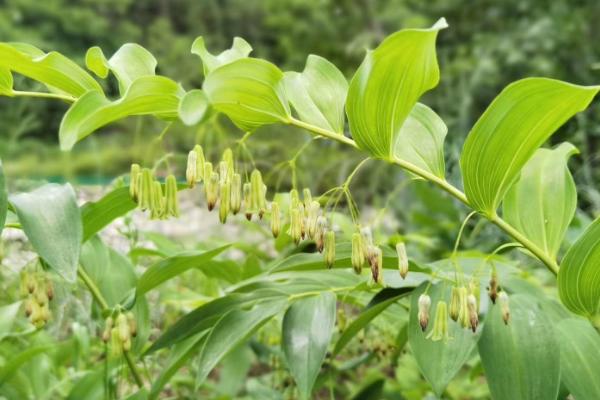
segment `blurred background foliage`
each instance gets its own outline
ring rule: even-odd
[[[594,26],[600,15],[600,3],[594,0],[528,0],[479,1],[435,0],[425,2],[414,0],[260,0],[146,0],[142,1],[124,0],[0,0],[0,40],[29,42],[46,50],[60,51],[82,64],[86,49],[98,44],[108,56],[126,42],[136,42],[148,48],[159,61],[159,73],[177,80],[188,90],[202,84],[201,62],[188,51],[195,37],[203,34],[212,52],[228,48],[234,35],[244,37],[254,48],[254,55],[271,60],[286,70],[302,70],[307,54],[318,54],[331,60],[350,78],[361,61],[366,48],[373,48],[388,34],[406,27],[426,27],[444,15],[451,26],[439,35],[438,53],[442,74],[441,85],[422,99],[443,117],[449,128],[446,149],[450,181],[459,181],[458,158],[464,138],[475,121],[494,97],[510,82],[526,76],[545,76],[588,85],[600,83],[600,31]],[[131,162],[150,162],[168,152],[178,161],[194,143],[201,142],[216,154],[242,136],[224,117],[199,128],[188,128],[177,124],[167,127],[163,122],[137,117],[109,126],[82,142],[70,153],[60,153],[57,143],[58,125],[67,105],[45,100],[0,98],[0,152],[10,176],[78,179],[84,182],[105,182],[125,172]],[[596,190],[599,178],[597,149],[600,135],[600,109],[593,105],[587,112],[568,124],[553,139],[554,144],[568,139],[580,149],[581,157],[575,158],[571,165],[580,190],[581,206],[595,215],[600,209],[600,193]],[[298,182],[323,191],[339,182],[360,158],[349,150],[348,156],[330,157],[333,144],[322,145],[306,146],[298,160]],[[279,139],[285,127],[262,129],[249,140],[248,145],[259,165],[266,170],[290,159],[308,138],[307,134],[287,132],[285,142]],[[390,191],[385,182],[398,182],[402,173],[377,163],[369,163],[367,172],[358,177],[355,190],[359,199],[368,200]],[[283,164],[282,170],[270,175],[284,188],[291,182]],[[303,173],[303,163],[323,172],[319,180]],[[173,162],[170,167],[181,173],[182,162]],[[32,84],[18,79],[15,87],[24,88]],[[155,140],[166,127],[168,131],[163,141]],[[116,95],[113,81],[108,89]]]

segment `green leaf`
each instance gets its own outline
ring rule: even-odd
[[[479,333],[474,334],[468,329],[463,328],[457,323],[451,320],[448,321],[448,331],[451,338],[447,341],[435,341],[425,338],[433,327],[436,306],[438,301],[448,301],[450,297],[451,287],[445,284],[435,284],[430,286],[427,293],[431,298],[431,313],[430,322],[426,332],[422,331],[419,323],[418,312],[418,299],[429,283],[424,283],[414,290],[411,299],[408,333],[408,341],[421,372],[432,387],[434,392],[440,397],[447,385],[470,357],[478,339]]]
[[[336,311],[336,296],[331,292],[324,292],[318,295],[302,298],[291,305],[284,315],[282,329],[282,345],[288,367],[295,380],[301,398],[309,398],[314,384],[326,355],[327,349],[331,339],[335,323]]]
[[[0,235],[2,232],[6,219],[8,207],[8,195],[6,187],[5,177],[2,162],[0,158]]]
[[[110,123],[128,116],[137,115],[153,115],[160,118],[172,119],[177,117],[179,104],[182,93],[181,88],[173,81],[167,78],[159,76],[145,76],[134,81],[121,99],[111,102],[99,91],[90,91],[78,99],[69,109],[64,116],[60,126],[59,137],[62,150],[70,150],[76,142],[84,138],[96,130]]]
[[[588,317],[594,317],[600,313],[600,217],[591,224],[569,249],[562,260],[558,275],[558,287],[561,300],[566,307],[573,312]]]
[[[107,65],[116,77],[119,83],[120,94],[124,96],[132,84],[139,78],[143,77],[154,76],[157,62],[153,55],[143,47],[134,43],[126,43],[119,48],[107,62]]]
[[[600,382],[598,379],[598,371],[600,371],[600,337],[598,333],[588,321],[572,318],[561,321],[557,326],[557,330],[560,346],[560,354],[561,376],[563,382],[575,399],[596,399],[600,398]]]
[[[226,355],[233,349],[250,337],[256,330],[276,314],[283,310],[287,303],[286,299],[260,303],[250,310],[234,309],[222,315],[222,316],[210,331],[202,348],[198,360],[198,368],[196,380],[196,387],[200,386],[205,380],[210,372],[219,362]]]
[[[84,70],[71,60],[57,52],[45,53],[35,47],[28,45],[24,45],[4,43],[0,43],[0,67],[6,68],[12,71],[45,84],[50,88],[70,95],[74,97],[78,97],[91,90],[102,90],[100,86],[96,80]]]
[[[302,121],[342,134],[344,130],[344,107],[348,90],[348,83],[346,79],[336,66],[324,58],[311,54],[307,59],[306,65],[302,73],[294,72],[285,72],[284,81],[288,98]]]
[[[263,125],[287,121],[290,117],[290,112],[283,85],[283,74],[274,64],[261,59],[243,58],[236,61],[223,65],[211,72],[204,81],[203,88],[211,104],[216,110],[225,114],[241,129],[245,131],[252,131]]]
[[[18,301],[11,304],[0,306],[0,342],[6,337],[10,335],[13,331],[13,326],[16,319],[22,303],[22,301]]]
[[[55,184],[47,184],[31,192],[18,194],[10,197],[10,201],[15,209],[24,231],[34,249],[48,264],[54,270],[69,282],[75,282],[83,233],[80,211],[77,205],[75,193],[70,184],[61,185]]]
[[[546,78],[527,78],[515,82],[507,86],[494,100],[473,127],[466,140],[460,162],[466,195],[472,207],[490,216],[495,215],[497,208],[525,164],[539,147],[562,125],[575,114],[585,109],[597,93],[600,87],[585,87]]]
[[[216,56],[208,52],[205,45],[204,39],[201,35],[192,43],[191,53],[199,56],[203,62],[204,75],[208,76],[210,72],[223,65],[230,63],[239,59],[246,58],[252,50],[252,47],[243,39],[239,37],[235,37],[231,48],[224,51]]]
[[[88,49],[85,56],[85,62],[87,69],[91,71],[99,77],[104,79],[108,76],[109,68],[108,61],[107,61],[101,48],[97,46],[95,46]]]
[[[445,173],[445,167],[443,146],[445,137],[447,133],[447,128],[443,120],[432,110],[427,106],[420,103],[416,103],[400,129],[395,143],[393,157],[398,160],[404,161],[409,163],[440,178],[444,179]]]
[[[5,67],[0,67],[0,95],[9,96],[13,96],[13,79],[11,71]]]
[[[123,187],[113,190],[105,195],[99,200],[95,202],[88,202],[81,207],[81,213],[83,225],[83,242],[85,242],[110,223],[117,218],[136,208],[136,204],[131,198],[129,187]]]
[[[346,110],[352,135],[360,148],[379,158],[392,159],[396,150],[396,145],[401,128],[409,114],[422,94],[436,86],[439,80],[439,69],[435,49],[435,43],[438,31],[447,27],[446,21],[441,19],[429,29],[408,29],[397,32],[388,37],[374,50],[368,52],[364,60],[351,81],[346,106]]]
[[[371,305],[373,299],[369,304],[346,328],[336,343],[333,353],[334,356],[340,353],[341,351],[350,341],[355,336],[376,317],[384,311],[391,305],[401,298],[411,293],[414,288],[402,288],[400,293]]]
[[[187,126],[192,126],[202,121],[207,114],[209,107],[209,103],[205,94],[202,90],[196,89],[187,92],[181,99],[178,111],[179,117]]]
[[[6,360],[0,369],[0,387],[16,372],[18,371],[20,367],[35,357],[41,354],[63,350],[66,344],[64,343],[55,343],[48,345],[47,344],[27,347],[27,349]]]
[[[181,254],[161,260],[148,268],[138,280],[136,292],[138,296],[142,295],[168,280],[186,271],[191,268],[197,267],[201,267],[210,260],[231,246],[226,245],[204,252],[190,252]]]
[[[507,326],[503,321],[499,304],[492,305],[486,317],[482,335],[479,341],[479,352],[492,397],[497,400],[557,399],[560,381],[560,359],[559,344],[551,321],[542,311],[534,298],[527,295],[510,296],[510,320]]]
[[[523,168],[519,179],[508,191],[503,203],[503,216],[509,223],[536,244],[547,254],[554,259],[559,251],[563,238],[576,210],[577,196],[575,183],[567,165],[569,157],[579,151],[569,143],[564,143],[554,149],[538,149]]]

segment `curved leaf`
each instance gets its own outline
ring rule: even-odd
[[[48,264],[54,270],[69,282],[75,282],[83,233],[80,211],[77,205],[75,193],[71,185],[47,184],[31,192],[18,194],[10,197],[10,201],[15,209],[24,231],[34,249]]]
[[[561,376],[563,382],[575,399],[596,399],[600,398],[600,382],[598,379],[598,371],[600,371],[600,337],[597,332],[588,321],[573,318],[563,320],[558,324],[557,329],[560,344]]]
[[[359,147],[367,151],[373,156],[388,159],[393,157],[399,133],[403,124],[419,98],[422,94],[436,86],[439,80],[439,71],[435,49],[435,43],[438,31],[447,27],[446,21],[441,19],[429,29],[408,29],[400,31],[388,37],[374,50],[368,52],[364,60],[351,81],[346,104],[346,109],[352,134]]]
[[[208,251],[188,253],[181,254],[161,260],[149,267],[140,277],[137,284],[136,293],[139,297],[168,280],[186,271],[191,268],[200,267],[207,262],[231,246],[226,245]]]
[[[152,115],[162,118],[176,118],[182,91],[180,87],[173,81],[167,78],[159,76],[145,76],[134,81],[121,99],[111,102],[99,91],[90,91],[77,100],[71,107],[64,116],[60,126],[59,135],[61,149],[70,150],[76,142],[84,138],[96,130],[110,123],[128,116],[137,115]]]
[[[284,315],[282,329],[282,345],[288,367],[296,382],[301,398],[310,398],[312,388],[324,361],[335,323],[336,311],[336,296],[331,292],[324,292],[318,295],[302,298],[291,305]]]
[[[424,104],[416,103],[400,129],[394,147],[393,157],[398,160],[406,161],[411,164],[416,166],[421,169],[443,179],[445,175],[445,167],[443,146],[445,137],[447,133],[447,127],[444,122],[434,111]]]
[[[209,103],[207,98],[203,91],[198,89],[194,89],[187,92],[181,99],[178,110],[179,117],[186,125],[191,126],[200,122],[206,115],[209,108]]]
[[[91,90],[102,90],[97,81],[83,69],[74,62],[63,55],[56,52],[45,53],[33,46],[8,43],[0,43],[0,67],[6,68],[17,73],[40,82],[48,86],[52,89],[58,90],[74,97],[78,97]]]
[[[0,95],[9,96],[13,96],[13,77],[11,72],[8,68],[4,67],[0,67]]]
[[[450,285],[440,284],[431,285],[427,293],[431,297],[432,311],[428,331],[423,332],[419,324],[418,311],[418,299],[429,283],[424,283],[414,290],[412,295],[408,331],[408,341],[420,370],[438,396],[442,394],[448,384],[468,359],[476,345],[479,333],[474,334],[468,329],[464,329],[457,323],[451,320],[448,321],[448,329],[451,339],[447,341],[433,341],[425,337],[433,327],[433,321],[435,313],[435,306],[439,300],[445,300],[450,299]]]
[[[8,195],[6,187],[5,177],[2,162],[0,158],[0,235],[2,232],[6,219],[8,207]]]
[[[150,76],[154,76],[157,62],[153,55],[143,47],[134,43],[126,43],[119,48],[107,62],[107,65],[118,80],[120,92],[123,97],[129,88],[138,78]]]
[[[586,87],[546,78],[527,78],[515,82],[507,86],[494,100],[473,127],[466,140],[460,162],[466,195],[472,207],[490,216],[495,215],[497,208],[525,164],[539,147],[562,125],[575,114],[585,109],[599,91],[600,87]]]
[[[558,287],[561,300],[566,307],[573,312],[584,316],[591,317],[600,314],[600,217],[591,224],[569,249],[561,263],[558,275]]]
[[[108,63],[101,48],[97,46],[95,46],[88,49],[85,56],[85,63],[87,68],[99,77],[103,79],[108,76],[109,68]]]
[[[479,343],[479,352],[492,397],[498,400],[522,400],[557,399],[560,381],[560,357],[559,344],[551,321],[543,312],[534,298],[526,295],[510,296],[510,320],[507,326],[503,321],[499,304],[493,305],[488,313]]]
[[[210,372],[219,362],[224,357],[234,348],[251,336],[256,330],[276,314],[283,310],[288,301],[285,300],[276,300],[278,301],[265,302],[257,305],[250,310],[234,309],[222,315],[221,317],[208,334],[198,358],[198,368],[196,380],[196,385],[199,386],[204,382]]]
[[[348,83],[346,79],[336,66],[324,58],[314,55],[309,55],[303,73],[293,72],[286,72],[284,79],[288,99],[303,121],[343,135],[344,129],[344,107],[348,90]]]
[[[230,63],[239,59],[248,57],[253,48],[242,38],[235,37],[231,48],[224,51],[216,56],[207,51],[205,44],[204,39],[201,35],[192,43],[191,53],[197,55],[201,58],[203,64],[204,74],[206,76],[215,69],[223,65]]]
[[[508,191],[503,203],[503,216],[508,222],[542,249],[548,255],[555,259],[567,229],[575,213],[577,200],[576,187],[572,176],[567,166],[568,158],[579,151],[569,143],[564,143],[554,149],[538,149],[534,155],[524,166],[519,179]]]
[[[204,82],[203,88],[212,105],[216,110],[225,114],[242,130],[251,131],[262,125],[285,121],[290,118],[290,111],[283,87],[283,73],[273,64],[265,60],[249,58],[244,58],[221,66],[210,73]]]
[[[114,190],[105,195],[99,200],[95,202],[88,202],[81,207],[81,211],[83,226],[83,242],[85,242],[115,219],[136,208],[136,204],[131,198],[129,187],[122,187]]]

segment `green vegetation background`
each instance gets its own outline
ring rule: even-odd
[[[186,89],[200,86],[202,81],[200,60],[189,52],[192,41],[199,35],[205,36],[211,50],[218,51],[229,46],[233,36],[242,36],[252,44],[256,55],[269,59],[286,69],[302,70],[307,54],[314,53],[330,59],[350,78],[363,57],[365,48],[373,48],[387,34],[406,27],[425,27],[444,15],[451,26],[440,35],[438,48],[442,77],[439,87],[427,95],[425,101],[443,117],[449,128],[446,149],[451,176],[458,177],[457,159],[463,140],[473,123],[497,93],[512,80],[527,76],[547,76],[587,85],[600,83],[600,31],[595,25],[600,18],[600,2],[593,0],[504,0],[500,1],[420,0],[320,0],[316,1],[298,0],[78,0],[0,0],[0,40],[29,42],[47,50],[58,50],[82,63],[86,48],[99,44],[109,56],[125,42],[137,42],[148,48],[159,59],[159,72],[181,82]],[[73,153],[60,153],[57,143],[57,129],[66,106],[53,101],[0,98],[0,153],[9,175],[16,177],[64,177],[90,181],[105,181],[126,172],[129,164],[153,154],[148,145],[164,129],[164,123],[138,118],[108,127],[79,144]],[[583,189],[579,196],[583,205],[594,213],[600,209],[600,193],[596,189],[600,175],[597,149],[600,138],[600,109],[594,108],[574,120],[553,139],[557,142],[569,139],[583,153],[572,165],[575,177]],[[255,151],[272,165],[289,158],[305,138],[301,135],[289,135],[292,143],[273,140],[277,129],[260,132],[254,140]],[[224,129],[217,132],[203,132],[181,126],[172,127],[162,151],[184,152],[203,134],[205,142],[220,134],[234,141],[238,134],[223,120]],[[24,88],[31,84],[18,79],[15,86]],[[309,154],[310,159],[332,159]]]

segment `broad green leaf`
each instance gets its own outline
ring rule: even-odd
[[[287,97],[302,121],[342,134],[344,130],[344,107],[348,90],[348,83],[346,79],[336,66],[324,58],[311,54],[307,59],[306,65],[302,73],[294,72],[285,72],[284,77]]]
[[[238,393],[246,384],[246,377],[253,364],[254,359],[253,352],[250,344],[243,344],[233,349],[221,362],[219,381],[216,389],[219,394],[225,395],[231,398],[235,398]]]
[[[81,213],[83,225],[83,242],[85,242],[115,219],[123,215],[136,208],[136,204],[131,198],[129,187],[123,187],[113,190],[105,195],[99,200],[95,202],[88,202],[81,207]]]
[[[40,50],[28,45],[24,46],[16,44],[0,43],[0,67],[6,68],[12,71],[42,83],[56,90],[74,97],[78,97],[91,90],[101,91],[102,89],[96,80],[83,69],[71,60],[59,53],[55,52],[45,53]]]
[[[314,384],[326,355],[327,349],[331,339],[335,323],[336,311],[336,295],[330,292],[324,292],[316,296],[305,297],[293,303],[284,315],[282,327],[282,345],[288,367],[295,380],[301,398],[309,399]]]
[[[13,326],[16,319],[22,303],[22,301],[18,301],[11,304],[0,306],[0,342],[6,337],[10,335],[13,331]]]
[[[216,110],[225,114],[241,129],[245,131],[252,131],[263,125],[287,121],[290,117],[290,112],[283,85],[283,74],[276,66],[269,62],[261,59],[243,58],[221,66],[210,73],[204,82],[203,88],[211,104]]]
[[[0,158],[0,235],[2,232],[6,219],[8,207],[8,195],[6,187],[5,177],[2,162]]]
[[[11,71],[5,67],[0,67],[0,95],[7,96],[13,96],[13,79]]]
[[[196,386],[200,386],[205,380],[210,372],[219,362],[224,357],[233,349],[250,337],[256,330],[276,314],[283,310],[288,301],[284,300],[277,300],[275,301],[265,302],[258,304],[253,308],[248,310],[239,309],[235,309],[223,314],[208,334],[198,358],[198,369],[196,379]]]
[[[569,143],[564,143],[554,149],[538,149],[522,169],[519,180],[514,183],[507,193],[503,203],[503,216],[509,223],[537,245],[547,254],[555,259],[563,239],[576,210],[577,196],[575,184],[567,165],[570,156],[577,153],[577,149]]]
[[[563,382],[575,399],[600,399],[600,381],[598,378],[598,371],[600,371],[600,337],[598,333],[588,321],[572,318],[561,321],[557,326],[557,330],[560,346],[560,354],[561,376]]]
[[[543,312],[534,298],[527,295],[515,295],[510,297],[510,319],[507,325],[503,321],[499,304],[494,304],[488,312],[479,344],[479,352],[492,397],[496,400],[515,400],[557,399],[560,381],[560,356],[559,345],[554,328],[550,320]]]
[[[204,252],[194,252],[181,254],[161,260],[148,268],[138,280],[136,292],[139,297],[166,281],[194,267],[202,269],[201,267],[210,260],[231,246],[226,245]]]
[[[558,276],[558,287],[561,300],[566,307],[573,312],[588,317],[593,317],[600,314],[600,217],[594,221],[568,250],[561,263]]]
[[[207,51],[204,39],[201,35],[192,43],[191,53],[197,55],[202,59],[204,74],[206,76],[215,69],[223,65],[230,63],[239,59],[248,57],[253,48],[243,39],[239,37],[235,37],[231,48],[224,51],[215,56]]]
[[[122,98],[111,102],[99,91],[90,91],[77,100],[70,108],[64,116],[60,126],[59,137],[62,150],[70,150],[76,142],[84,138],[96,130],[110,123],[128,116],[137,115],[153,115],[160,118],[176,118],[178,114],[179,101],[183,93],[179,85],[170,79],[159,76],[146,76],[137,79],[131,84]]]
[[[88,49],[85,56],[85,62],[87,69],[91,71],[99,77],[104,79],[108,76],[109,68],[108,63],[103,52],[101,48],[97,46],[95,46]]]
[[[163,388],[177,371],[202,347],[206,338],[206,332],[201,333],[191,337],[175,345],[171,351],[165,365],[161,369],[161,371],[157,378],[153,380],[151,390],[149,395],[149,399],[154,399],[158,398]]]
[[[473,127],[466,140],[460,162],[466,195],[471,206],[489,216],[495,215],[497,208],[525,164],[539,147],[562,125],[575,114],[585,109],[597,93],[600,87],[586,87],[546,78],[527,78],[515,82],[507,86],[494,100]]]
[[[449,319],[448,328],[450,338],[447,342],[443,340],[435,341],[425,338],[433,327],[436,306],[438,301],[449,301],[451,289],[450,285],[440,284],[431,285],[427,293],[431,298],[430,322],[425,333],[421,330],[418,317],[418,298],[426,289],[429,283],[424,283],[412,292],[408,332],[408,341],[417,362],[420,370],[437,395],[441,396],[448,384],[469,358],[477,342],[479,332],[474,334],[471,330],[463,328],[457,323]]]
[[[401,298],[411,293],[414,288],[403,288],[400,293],[386,299],[375,304],[369,304],[346,328],[336,343],[335,347],[333,352],[334,356],[340,353],[343,348],[349,343],[351,339],[375,318],[388,308],[391,305]]]
[[[119,48],[107,62],[107,65],[116,77],[119,83],[120,94],[124,96],[129,88],[138,78],[150,76],[154,76],[157,62],[153,55],[143,47],[134,43],[126,43]]]
[[[407,162],[438,177],[443,179],[445,175],[445,167],[443,146],[445,137],[447,133],[447,128],[444,122],[434,111],[424,104],[416,103],[400,129],[394,147],[393,157],[395,159]]]
[[[346,104],[346,110],[352,135],[360,148],[379,158],[393,159],[399,134],[403,124],[419,98],[422,94],[436,86],[439,80],[439,69],[435,49],[435,44],[438,31],[447,27],[446,21],[441,19],[429,29],[408,29],[397,32],[388,37],[374,50],[368,52],[364,60],[351,81]]]
[[[186,125],[191,126],[196,124],[203,120],[206,115],[209,108],[209,103],[207,98],[203,91],[198,89],[187,91],[187,93],[181,98],[178,111],[179,117]]]
[[[71,185],[47,184],[31,192],[18,194],[10,197],[10,201],[15,209],[24,231],[34,249],[48,264],[54,270],[69,282],[74,282],[76,278],[83,232],[80,211],[77,205],[75,193]]]
[[[32,346],[8,359],[5,361],[0,369],[0,387],[15,373],[18,371],[21,366],[37,356],[46,353],[57,351],[59,351],[65,347],[65,342],[61,343],[45,344],[42,345]]]

